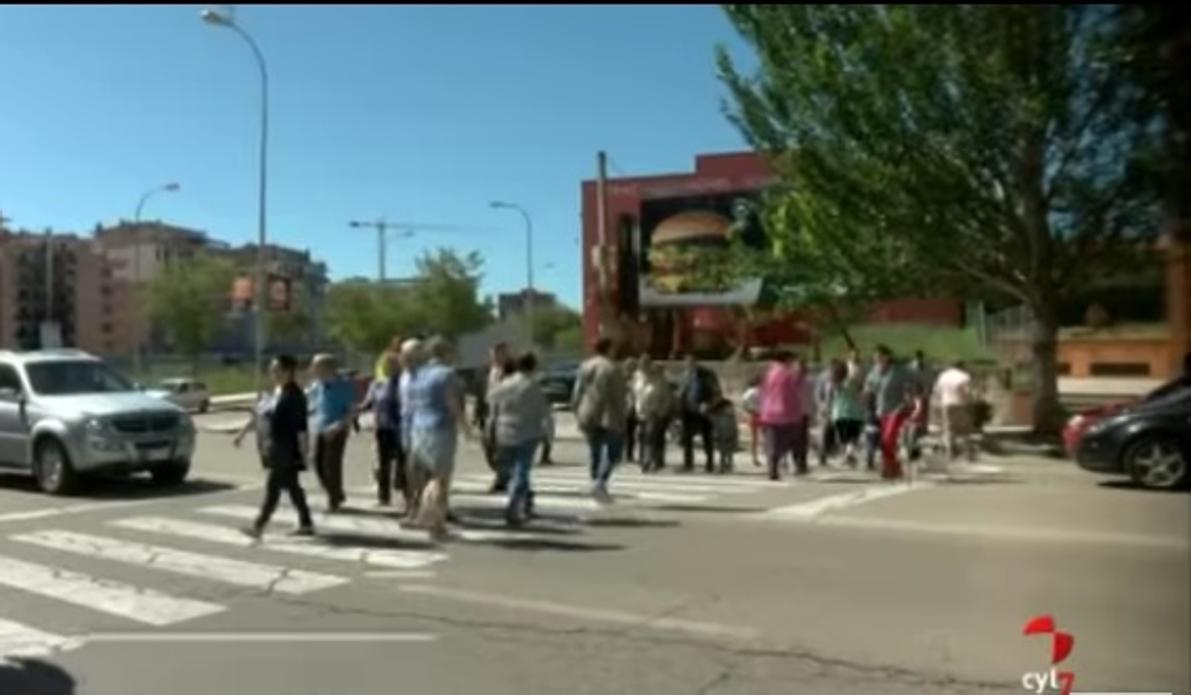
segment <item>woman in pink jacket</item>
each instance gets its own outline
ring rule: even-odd
[[[793,456],[798,449],[803,417],[802,393],[806,376],[792,364],[793,356],[789,350],[780,350],[775,353],[762,382],[760,395],[759,420],[762,431],[770,480],[780,480],[780,464],[787,455]],[[798,462],[797,475],[803,475],[807,473],[805,461]]]

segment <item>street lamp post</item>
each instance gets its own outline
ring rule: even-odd
[[[141,271],[141,261],[142,231],[140,225],[143,208],[147,201],[156,194],[162,192],[176,192],[180,190],[180,184],[173,182],[150,189],[143,194],[139,200],[134,213],[134,232],[133,277],[132,284],[135,297],[135,308],[133,345],[133,355],[134,373],[139,376],[142,366],[142,341],[143,299]]]
[[[200,16],[204,21],[213,26],[228,28],[240,36],[250,47],[259,68],[261,84],[259,164],[258,239],[254,285],[255,383],[257,394],[262,390],[263,361],[266,337],[264,316],[265,290],[265,258],[267,237],[266,226],[268,113],[268,75],[265,60],[254,39],[228,15],[212,9],[204,9]]]
[[[523,217],[526,227],[526,265],[528,294],[525,305],[526,327],[528,338],[527,342],[530,348],[534,348],[534,312],[533,307],[536,293],[534,287],[533,262],[533,232],[532,221],[527,211],[518,204],[501,201],[494,201],[490,203],[490,207],[496,209],[507,209],[516,210]]]

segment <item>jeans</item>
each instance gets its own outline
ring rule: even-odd
[[[527,517],[531,511],[529,507],[529,501],[532,494],[530,478],[535,454],[538,446],[537,439],[511,446],[501,446],[501,457],[510,464],[511,469],[509,498],[505,513],[510,519],[515,518],[521,519]]]
[[[264,500],[255,523],[256,529],[263,529],[268,523],[278,504],[282,491],[287,492],[293,505],[299,516],[300,524],[302,528],[313,528],[313,523],[304,492],[299,481],[299,472],[295,466],[286,465],[269,469]]]
[[[599,486],[605,488],[614,468],[619,464],[622,451],[623,441],[621,434],[605,428],[597,427],[588,431],[586,435],[589,447],[590,457],[590,472],[592,480]]]

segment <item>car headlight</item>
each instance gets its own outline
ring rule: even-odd
[[[85,426],[85,430],[89,435],[98,436],[104,436],[110,433],[110,428],[108,423],[104,420],[97,418],[91,418],[86,421]]]

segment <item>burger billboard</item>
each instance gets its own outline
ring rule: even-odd
[[[760,278],[736,281],[714,278],[699,272],[698,264],[709,254],[727,250],[730,244],[738,241],[759,248],[765,240],[756,212],[755,192],[673,197],[647,200],[642,204],[638,292],[641,307],[714,306],[752,305],[759,299],[762,283]]]

